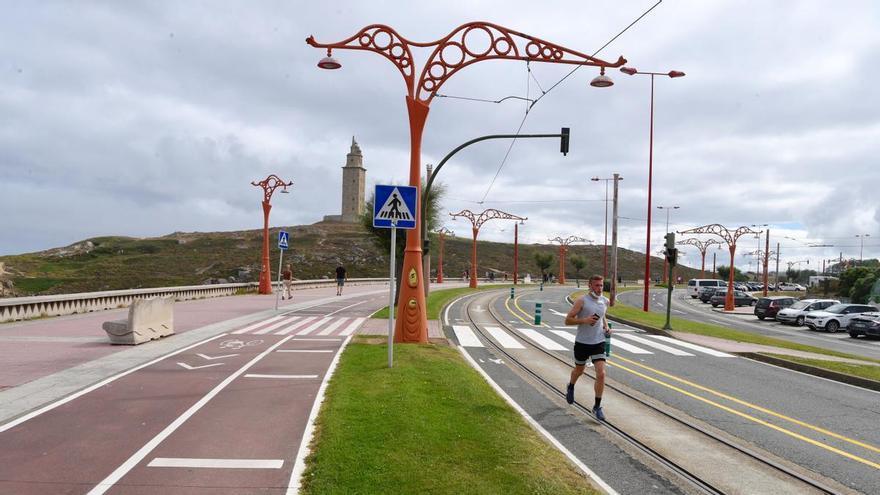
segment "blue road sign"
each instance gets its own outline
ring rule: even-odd
[[[279,231],[278,238],[278,245],[279,249],[283,250],[287,250],[289,247],[289,233],[285,231]]]
[[[375,185],[374,207],[373,226],[377,228],[392,228],[392,221],[396,221],[396,228],[407,229],[414,229],[416,225],[416,206],[417,188],[412,186]]]

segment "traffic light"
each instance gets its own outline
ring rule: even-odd
[[[566,127],[561,128],[561,134],[560,151],[565,157],[569,151],[570,133],[570,128]]]
[[[675,234],[674,232],[670,232],[665,235],[665,246],[666,250],[675,249]]]
[[[665,235],[665,254],[667,261],[671,266],[675,266],[677,263],[677,251],[678,251],[675,247],[675,236],[674,232],[670,232]]]

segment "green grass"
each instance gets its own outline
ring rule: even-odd
[[[471,293],[486,290],[499,289],[513,287],[511,284],[495,284],[491,285],[484,285],[474,289],[468,287],[449,289],[433,289],[437,286],[433,284],[427,300],[427,319],[432,320],[439,319],[440,312],[450,301],[458,297]],[[387,306],[374,313],[371,317],[378,319],[387,319],[389,315]]]
[[[395,367],[387,369],[387,348],[383,345],[351,343],[344,353],[327,391],[327,397],[318,419],[312,454],[308,457],[303,489],[304,494],[422,493],[443,494],[477,493],[518,494],[552,494],[597,493],[564,457],[527,425],[452,348],[432,345],[395,345]]]
[[[766,354],[781,359],[830,370],[845,374],[873,380],[880,381],[880,366],[874,365],[864,365],[833,361],[805,358],[786,355],[770,354]]]
[[[28,293],[39,293],[62,283],[63,280],[51,278],[40,277],[36,278],[19,278],[15,280],[15,287]]]

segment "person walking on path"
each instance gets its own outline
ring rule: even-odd
[[[571,405],[574,401],[574,390],[575,384],[582,374],[588,360],[595,366],[595,399],[592,411],[597,419],[604,420],[605,416],[601,405],[602,395],[604,390],[606,357],[605,350],[605,338],[612,333],[605,318],[609,300],[602,295],[603,284],[604,280],[601,275],[594,275],[589,278],[589,293],[578,299],[566,316],[565,325],[578,325],[578,330],[574,345],[574,356],[575,366],[571,373],[570,380],[567,386],[566,401]]]
[[[292,283],[292,272],[290,264],[286,264],[285,268],[282,272],[282,277],[283,289],[281,299],[292,299],[291,287]]]
[[[346,278],[346,269],[341,265],[336,268],[337,296],[341,296]]]

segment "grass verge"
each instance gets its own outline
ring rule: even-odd
[[[880,366],[872,365],[864,365],[825,360],[805,358],[793,356],[767,353],[762,353],[776,358],[825,369],[849,375],[877,381],[880,381]]]
[[[327,397],[318,419],[312,454],[308,457],[303,489],[304,494],[345,493],[480,493],[541,494],[596,493],[585,478],[556,450],[527,425],[452,348],[432,345],[403,345],[395,347],[395,366],[387,369],[387,348],[383,345],[353,343],[348,346],[329,385]]]
[[[439,319],[439,314],[448,302],[460,296],[479,291],[485,290],[509,288],[514,286],[511,284],[495,284],[481,286],[475,289],[467,287],[448,289],[432,289],[427,299],[427,319],[432,320]],[[385,319],[389,318],[388,308],[387,306],[372,314],[370,318]]]

